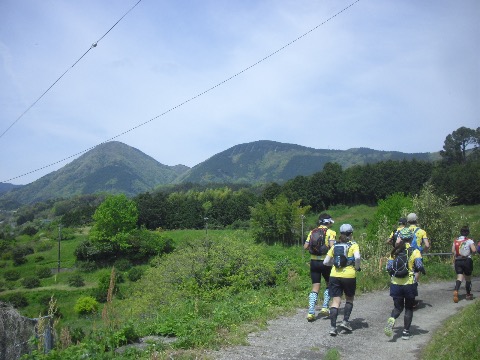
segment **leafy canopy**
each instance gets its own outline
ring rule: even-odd
[[[125,194],[109,195],[102,204],[98,207],[93,216],[94,224],[90,233],[90,240],[98,245],[107,245],[121,248],[122,249],[128,247],[128,235],[135,230],[138,218],[138,211],[135,202],[127,198]]]

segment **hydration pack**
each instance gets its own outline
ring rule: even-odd
[[[354,257],[348,257],[348,251],[352,244],[351,242],[346,242],[348,243],[337,243],[334,245],[333,252],[333,263],[336,268],[341,268],[355,264],[354,263]]]
[[[315,255],[324,255],[328,252],[328,248],[325,242],[326,240],[326,233],[328,229],[324,227],[320,227],[313,229],[310,235],[309,244],[308,251],[309,249],[310,254]]]

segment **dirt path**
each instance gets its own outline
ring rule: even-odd
[[[279,318],[270,322],[267,330],[250,334],[248,338],[249,346],[240,346],[228,348],[208,354],[218,360],[253,359],[321,359],[328,349],[335,348],[339,350],[342,359],[363,360],[372,360],[379,359],[400,360],[417,359],[420,350],[427,344],[433,333],[445,319],[472,302],[465,300],[464,282],[460,291],[461,296],[459,303],[454,303],[452,299],[454,280],[446,282],[419,284],[419,293],[420,305],[414,312],[410,340],[402,340],[401,335],[403,328],[403,312],[395,325],[393,338],[389,338],[384,335],[383,329],[393,307],[393,302],[387,290],[373,292],[356,297],[350,321],[354,330],[350,333],[340,332],[337,337],[329,337],[330,320],[322,317],[311,323],[306,322],[306,309],[299,309],[294,316]],[[473,278],[472,292],[475,299],[480,298],[480,278]],[[343,319],[343,301],[338,320]]]

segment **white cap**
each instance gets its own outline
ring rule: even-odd
[[[348,224],[342,224],[340,227],[340,233],[351,233],[353,232],[353,228],[352,225]]]

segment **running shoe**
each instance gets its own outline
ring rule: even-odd
[[[307,316],[307,321],[310,322],[315,321],[315,314],[310,314],[310,312]]]
[[[473,294],[466,294],[466,300],[473,300]]]
[[[409,330],[403,330],[402,335],[402,339],[405,340],[409,340],[411,336]]]
[[[350,321],[342,321],[339,326],[344,329],[348,331],[352,331],[352,328],[349,322]]]
[[[323,315],[328,316],[329,314],[329,309],[325,307],[320,310],[320,314]]]
[[[458,303],[459,299],[458,294],[458,290],[454,290],[453,295],[453,299],[454,303]]]
[[[387,325],[385,326],[384,331],[385,335],[389,337],[393,336],[393,328],[395,323],[395,319],[392,317],[390,317],[387,321]]]
[[[331,327],[330,331],[329,332],[330,335],[333,336],[337,336],[337,332],[336,327]]]

